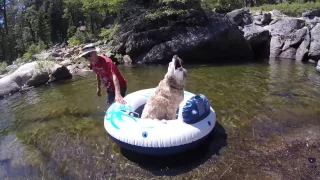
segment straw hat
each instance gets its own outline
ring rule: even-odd
[[[99,47],[95,47],[95,45],[93,44],[89,44],[85,46],[81,49],[81,54],[78,56],[79,58],[82,57],[91,52],[95,52],[93,51],[99,52],[100,50],[100,48]]]

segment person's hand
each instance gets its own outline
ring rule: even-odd
[[[101,89],[99,88],[97,88],[97,92],[96,92],[99,97],[101,96]]]
[[[116,94],[115,99],[118,103],[125,104],[126,103],[122,96],[121,95],[117,95]]]

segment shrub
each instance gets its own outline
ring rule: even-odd
[[[6,72],[7,63],[5,62],[0,62],[0,74],[2,74]]]
[[[117,24],[108,29],[104,28],[101,29],[100,37],[101,36],[106,40],[112,40],[114,37],[115,33],[116,33],[120,26],[121,25],[117,25]]]
[[[26,53],[25,52],[23,56],[24,58],[24,59],[28,60],[26,61],[32,60],[32,55],[40,53],[46,49],[46,46],[43,41],[40,41],[36,44],[31,44],[28,49]]]
[[[81,44],[86,43],[92,39],[93,37],[93,36],[90,32],[86,31],[80,31],[78,28],[76,32],[68,41],[68,44],[72,46]]]
[[[71,37],[76,33],[77,29],[75,26],[72,26],[68,28],[67,32],[67,36],[70,37]]]

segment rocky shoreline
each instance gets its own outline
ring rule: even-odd
[[[167,64],[173,55],[177,54],[183,58],[186,63],[198,62],[237,61],[246,61],[253,60],[259,57],[289,59],[300,61],[318,61],[320,57],[320,11],[312,10],[303,13],[301,18],[288,17],[276,9],[270,12],[254,11],[245,8],[235,10],[224,15],[213,12],[206,12],[195,4],[185,4],[179,6],[179,11],[161,13],[155,8],[150,14],[150,9],[139,7],[140,11],[133,11],[136,7],[128,8],[119,21],[121,27],[111,41],[98,41],[94,44],[102,49],[100,53],[112,58],[116,63],[131,64]],[[56,80],[73,77],[71,75],[90,70],[89,63],[84,59],[77,57],[81,48],[86,44],[70,47],[65,44],[58,44],[48,50],[32,56],[35,62],[23,63],[24,59],[18,59],[11,65],[6,68],[7,73],[0,76],[0,97],[20,90],[26,87],[39,85],[50,82],[52,76]],[[45,68],[38,72],[39,65],[44,62],[48,62]]]

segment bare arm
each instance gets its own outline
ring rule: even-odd
[[[99,89],[100,91],[101,82],[100,78],[97,74],[96,76],[97,80],[97,89]]]
[[[120,87],[118,79],[114,73],[113,75],[113,80],[115,88],[115,94],[117,95],[121,95],[120,91]]]
[[[115,88],[115,98],[117,102],[124,104],[126,103],[122,96],[120,91],[120,87],[118,79],[114,73],[113,75],[113,80]]]
[[[96,76],[97,80],[97,95],[100,96],[101,96],[101,88],[100,90],[101,82],[100,78],[97,74]]]

